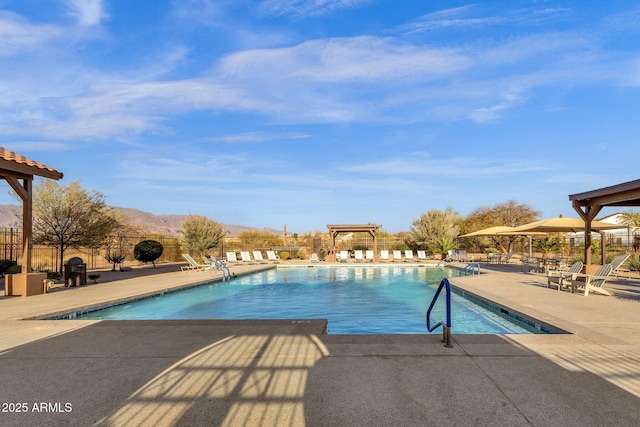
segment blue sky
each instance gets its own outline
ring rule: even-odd
[[[513,199],[542,211],[542,217],[575,215],[567,195],[640,178],[640,1],[518,1],[456,2],[369,0],[226,0],[220,1],[0,0],[0,145],[64,172],[64,183],[79,179],[83,187],[103,192],[109,204],[161,214],[202,214],[224,223],[281,229],[285,223],[289,232],[326,231],[326,223],[377,223],[390,232],[406,231],[423,211],[452,207],[464,216],[476,208]],[[15,203],[6,184],[0,203]]]

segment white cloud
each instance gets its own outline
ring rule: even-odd
[[[86,26],[86,27],[100,24],[102,20],[108,17],[108,15],[104,9],[103,0],[68,0],[67,6],[70,10],[70,14],[76,18],[80,26]]]
[[[23,54],[26,52],[40,49],[44,43],[61,36],[62,29],[54,25],[44,24],[34,24],[29,22],[21,16],[15,13],[0,10],[0,56],[7,56],[19,54]]]
[[[258,9],[261,14],[269,16],[281,16],[288,15],[296,17],[317,16],[327,15],[347,9],[351,9],[372,1],[373,0],[265,0],[260,5]]]

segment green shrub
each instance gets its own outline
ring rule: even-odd
[[[627,263],[631,271],[640,271],[640,255],[636,254],[633,254],[628,258]]]
[[[279,258],[282,260],[288,260],[290,257],[290,253],[287,251],[280,251],[279,254]]]
[[[6,273],[7,274],[17,274],[21,273],[21,266],[16,264],[14,264],[7,268]]]
[[[301,251],[297,251],[296,256],[299,259],[304,259],[306,255],[304,250],[299,250]]]
[[[13,260],[0,260],[0,276],[2,276],[7,273],[7,270],[12,266],[18,265],[17,264],[17,262]]]
[[[161,243],[154,240],[145,240],[138,243],[134,248],[134,258],[142,263],[151,262],[155,269],[155,261],[162,255],[163,251],[163,246]]]

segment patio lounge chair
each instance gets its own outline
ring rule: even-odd
[[[349,256],[348,251],[344,250],[342,251],[340,251],[340,252],[337,259],[340,262],[348,262],[349,258]]]
[[[413,262],[414,260],[413,251],[411,250],[405,250],[405,262]]]
[[[243,263],[248,264],[255,264],[255,263],[252,259],[250,253],[247,251],[241,251],[241,258]]]
[[[238,263],[237,257],[235,252],[227,252],[226,255],[226,262],[229,263]]]
[[[457,251],[457,261],[462,262],[468,262],[469,260],[467,255],[466,250],[461,250]]]
[[[198,263],[191,255],[187,254],[182,254],[183,258],[187,259],[188,265],[186,266],[182,266],[181,269],[183,271],[207,271],[211,269],[211,265],[206,265]]]
[[[622,254],[617,256],[611,261],[612,269],[612,274],[617,278],[619,273],[622,271],[621,267],[630,255],[628,254]]]
[[[261,251],[253,251],[253,257],[256,262],[260,264],[266,264],[267,262],[263,257]]]
[[[571,266],[569,270],[551,270],[547,271],[547,278],[548,280],[547,287],[550,288],[552,284],[557,284],[557,290],[561,290],[562,286],[569,286],[570,281],[572,278],[574,273],[580,273],[583,267],[583,263],[578,261]]]
[[[419,262],[426,262],[427,260],[426,251],[424,250],[418,250],[417,253],[417,257]]]
[[[354,254],[355,262],[364,262],[364,258],[363,251],[361,250],[354,250]]]
[[[319,259],[317,253],[315,253],[315,252],[311,254],[310,261],[311,263],[315,263],[319,262]]]
[[[266,251],[268,260],[274,263],[275,264],[279,263],[279,261],[275,253],[275,251],[271,250],[270,251]],[[317,258],[317,255],[316,256]]]
[[[596,293],[609,296],[612,294],[603,288],[606,281],[610,276],[613,270],[611,264],[605,264],[598,269],[595,274],[592,275],[579,273],[574,273],[572,276],[570,286],[572,292],[578,288],[584,287],[584,295],[587,297],[590,291]]]
[[[374,251],[372,250],[367,250],[365,253],[365,260],[369,262],[374,262]]]
[[[401,252],[400,250],[393,250],[393,262],[400,262],[402,261],[402,257]]]
[[[380,255],[380,262],[389,262],[389,251],[387,250],[381,250]]]

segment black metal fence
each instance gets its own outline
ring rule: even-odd
[[[133,247],[142,240],[151,239],[158,241],[163,245],[163,254],[155,263],[177,262],[182,260],[179,240],[175,237],[154,235],[138,235],[125,237],[126,243],[121,246],[128,249],[123,250],[125,257],[123,265],[140,264],[133,257]],[[1,259],[13,260],[20,263],[22,254],[22,230],[12,228],[0,229],[0,255]],[[34,271],[59,271],[60,249],[49,246],[34,245],[31,255],[32,259],[32,267]],[[106,260],[107,248],[90,248],[83,247],[66,249],[64,255],[65,261],[72,257],[81,257],[89,269],[100,269],[113,266]]]

